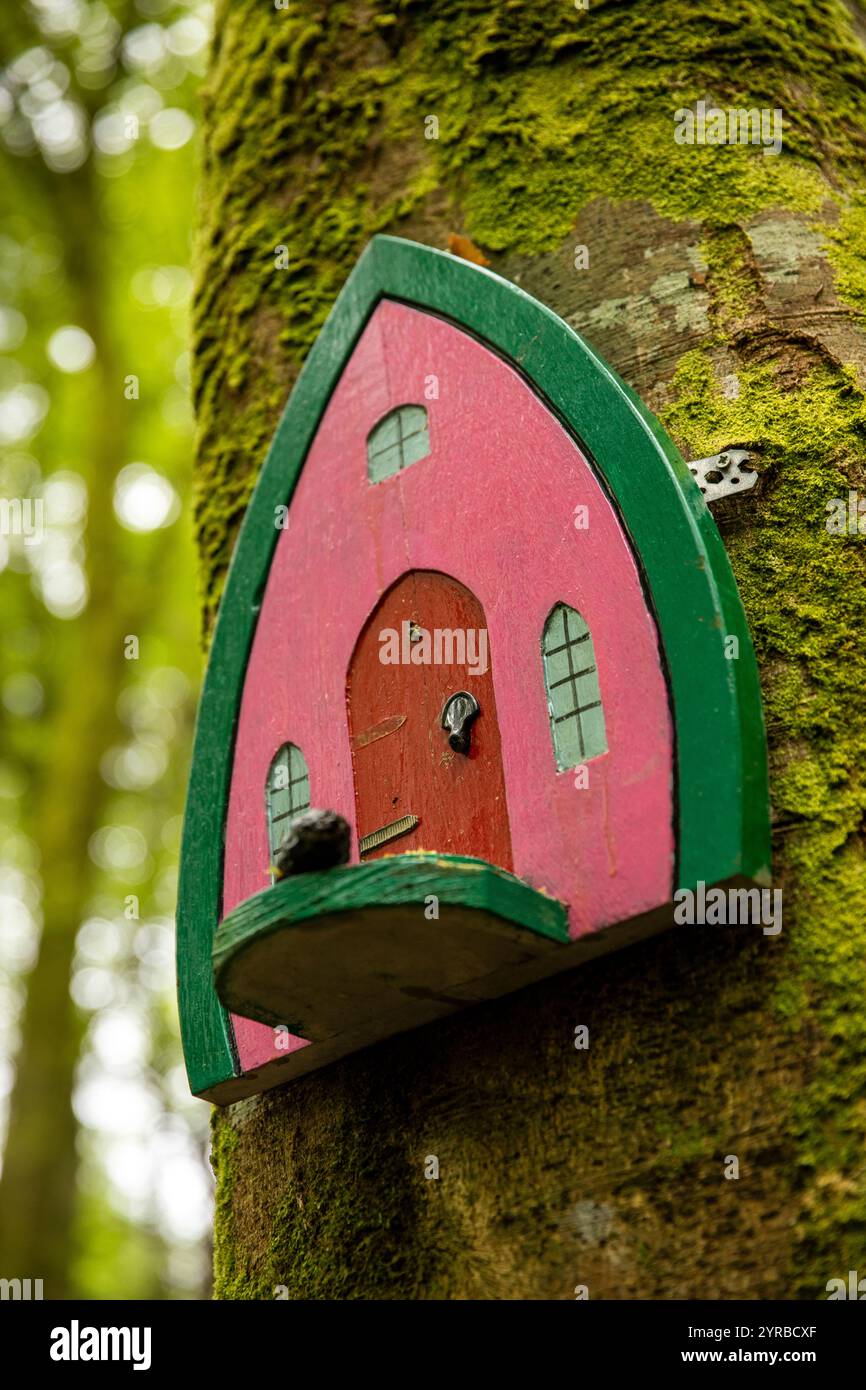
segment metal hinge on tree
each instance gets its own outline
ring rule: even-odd
[[[704,497],[705,502],[709,503],[753,487],[759,475],[745,466],[751,459],[751,453],[742,449],[728,449],[718,454],[689,462],[688,466]]]

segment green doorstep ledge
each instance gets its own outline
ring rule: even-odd
[[[311,1045],[286,1057],[291,1075],[379,1039],[436,1018],[474,1001],[495,997],[521,981],[547,975],[551,958],[569,943],[566,906],[506,872],[476,858],[415,852],[285,879],[235,907],[219,924],[212,947],[216,991],[228,1010],[310,1040]]]

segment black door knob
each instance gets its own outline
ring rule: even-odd
[[[441,724],[443,729],[448,731],[450,748],[467,756],[470,750],[471,728],[480,711],[478,703],[474,696],[463,690],[451,695],[446,702],[442,712]]]

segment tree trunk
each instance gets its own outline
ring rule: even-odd
[[[76,937],[93,883],[88,842],[99,825],[107,790],[99,775],[99,761],[117,728],[116,703],[125,675],[123,635],[140,627],[121,581],[111,483],[129,431],[129,413],[122,395],[122,375],[99,293],[105,247],[98,233],[98,200],[90,164],[77,173],[45,179],[58,233],[63,235],[71,280],[80,293],[74,320],[88,332],[98,348],[89,386],[102,408],[93,418],[88,471],[87,572],[89,605],[70,630],[56,634],[58,684],[52,733],[40,750],[32,807],[33,830],[41,855],[43,926],[37,960],[27,980],[0,1188],[0,1222],[5,1266],[19,1277],[42,1277],[46,1298],[70,1297],[78,1130],[71,1102],[84,1025],[69,993]]]
[[[866,1010],[864,1006],[865,539],[827,533],[827,503],[865,485],[864,378],[866,69],[860,6],[733,0],[728,5],[594,0],[588,10],[501,0],[309,5],[282,11],[248,0],[221,1],[207,101],[195,330],[199,440],[197,517],[208,633],[243,508],[293,379],[344,278],[369,236],[381,229],[445,248],[452,233],[470,237],[498,271],[552,307],[608,359],[663,420],[688,459],[744,444],[759,456],[760,484],[716,513],[738,580],[761,664],[774,808],[774,885],[784,890],[783,933],[677,932],[363,1052],[286,1087],[214,1115],[217,1184],[216,1287],[221,1298],[290,1297],[572,1298],[579,1283],[595,1298],[815,1298],[862,1258]],[[785,150],[675,143],[675,111],[696,102],[783,111]],[[573,1049],[576,1024],[589,1026],[589,1051]],[[439,1156],[440,1180],[424,1179],[427,1154]],[[276,246],[289,247],[290,269],[275,268]],[[728,1155],[739,1158],[739,1178],[725,1178]]]

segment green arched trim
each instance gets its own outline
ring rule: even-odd
[[[237,1073],[229,1022],[214,990],[210,949],[220,913],[224,827],[235,727],[249,650],[276,540],[274,508],[289,501],[323,411],[364,326],[381,298],[391,298],[447,318],[485,343],[519,370],[583,447],[616,506],[634,547],[658,626],[669,683],[675,728],[677,886],[689,888],[742,876],[766,882],[770,863],[766,748],[756,660],[736,584],[719,533],[677,448],[635,394],[557,315],[512,284],[453,255],[382,235],[370,242],[343,288],[294,386],[245,517],[222,598],[198,718],[184,829],[178,911],[178,971],[180,1016],[191,1089],[204,1094]],[[738,659],[726,659],[727,637],[738,638]]]

